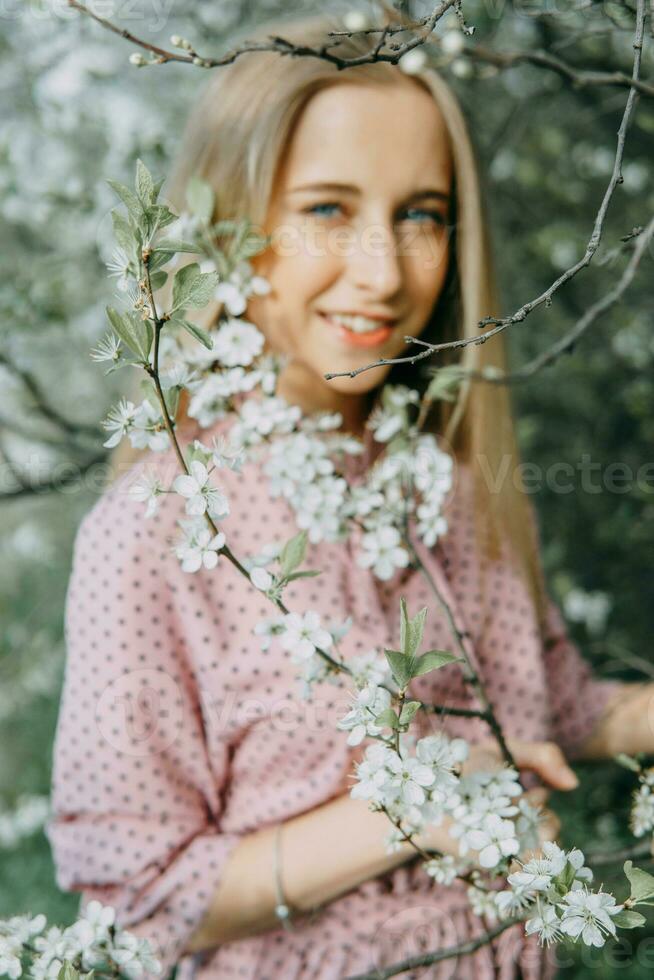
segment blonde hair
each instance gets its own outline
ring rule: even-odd
[[[293,57],[259,51],[240,55],[232,64],[215,69],[186,125],[174,165],[162,196],[178,214],[186,209],[185,196],[188,179],[195,174],[210,183],[215,191],[214,221],[248,217],[256,227],[264,228],[278,173],[294,129],[307,102],[318,91],[337,84],[414,84],[426,89],[436,101],[447,126],[453,158],[453,236],[447,279],[421,339],[439,342],[479,336],[478,322],[486,315],[498,314],[499,305],[486,210],[473,143],[462,110],[452,90],[435,69],[429,67],[410,77],[389,62],[370,63],[339,71],[334,65],[312,56]],[[515,487],[519,457],[507,385],[465,381],[460,387],[455,402],[435,401],[425,428],[443,434],[459,463],[469,463],[474,478],[476,531],[484,557],[498,561],[503,546],[508,547],[507,560],[517,558],[542,624],[544,614],[542,570],[540,566],[535,516],[522,486]],[[329,14],[288,19],[279,18],[247,33],[247,39],[264,41],[270,34],[280,34],[292,42],[318,47],[327,40],[327,31],[341,29],[341,22]],[[479,371],[486,367],[507,370],[503,332],[486,344],[465,346],[461,356],[448,351],[439,356],[438,367],[452,362]],[[394,366],[372,397],[378,399],[385,383],[405,383],[422,392],[430,381],[423,363]],[[114,473],[123,472],[143,453],[123,441],[110,459]],[[366,54],[372,42],[364,35],[342,39],[337,52],[345,58]],[[215,301],[194,318],[205,329],[216,323],[221,306]],[[487,481],[498,477],[507,456],[511,464],[499,490],[491,493]],[[188,395],[183,391],[177,425],[188,425]],[[230,39],[235,47],[240,38],[234,34]]]

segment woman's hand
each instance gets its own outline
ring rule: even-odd
[[[578,787],[578,780],[574,772],[569,766],[560,748],[554,742],[527,742],[517,739],[507,739],[507,745],[513,756],[518,769],[531,771],[538,775],[545,785],[558,790],[570,790]],[[469,756],[463,767],[463,774],[478,771],[491,771],[500,767],[504,760],[496,741],[489,740],[471,746]]]

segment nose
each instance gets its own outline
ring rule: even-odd
[[[386,299],[396,294],[402,285],[402,269],[394,230],[386,224],[379,223],[363,228],[357,236],[353,251],[348,260],[348,274],[354,286],[363,293],[363,291],[378,299]]]

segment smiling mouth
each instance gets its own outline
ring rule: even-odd
[[[336,330],[341,339],[349,345],[359,347],[373,347],[385,343],[391,335],[397,322],[393,320],[385,321],[374,320],[370,318],[358,316],[347,316],[320,312],[319,314],[326,323]]]

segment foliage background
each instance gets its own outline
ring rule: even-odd
[[[137,156],[157,175],[165,174],[188,108],[206,80],[199,69],[173,65],[141,70],[127,64],[132,47],[61,4],[33,2],[5,9],[0,45],[0,236],[3,243],[0,280],[0,492],[0,613],[0,918],[32,910],[62,925],[74,920],[79,897],[57,891],[47,840],[30,814],[46,802],[64,656],[63,611],[75,529],[102,487],[103,432],[97,426],[124,387],[126,371],[105,377],[87,353],[106,330],[104,306],[116,296],[105,266],[113,247],[109,213],[116,201],[104,178],[131,182]],[[544,478],[533,483],[548,579],[581,649],[607,677],[643,678],[628,657],[640,655],[651,673],[650,641],[654,631],[651,560],[654,549],[654,344],[651,248],[626,299],[595,325],[572,354],[513,391],[523,454]],[[538,294],[583,252],[611,169],[626,89],[599,87],[575,90],[558,76],[527,65],[499,72],[455,60],[442,68],[463,101],[484,168],[506,313]],[[646,221],[654,208],[651,165],[654,116],[652,100],[642,98],[628,136],[624,180],[614,196],[600,250],[590,268],[557,293],[551,309],[541,309],[509,332],[512,361],[515,367],[557,338],[618,278],[626,258],[609,256],[623,234]],[[559,2],[559,18],[533,16],[541,7],[472,0],[464,7],[478,43],[503,49],[549,47],[585,68],[631,68],[631,29],[606,35],[587,32],[588,17]],[[215,0],[210,5],[174,0],[171,7],[143,0],[114,9],[113,18],[139,35],[166,45],[172,32],[194,39],[203,53],[214,53],[232,28],[264,19],[288,7],[277,0]],[[605,852],[634,842],[625,824],[633,778],[629,772],[610,764],[581,767],[582,786],[573,796],[553,801],[564,819],[564,839]],[[570,954],[562,977],[650,976],[654,928],[625,934],[635,948],[609,947],[593,955]],[[25,476],[66,475],[70,462],[85,469],[84,478],[47,492],[17,493],[12,467]],[[46,419],[8,362],[35,377],[55,413]],[[622,493],[613,491],[605,478],[612,463],[626,463],[634,474]],[[560,461],[571,465],[570,492],[560,493],[547,477]],[[643,77],[652,77],[652,41],[645,50]],[[587,463],[596,464],[591,491],[580,474]],[[294,0],[293,12],[324,5]],[[602,8],[617,17],[623,8],[606,4]]]

